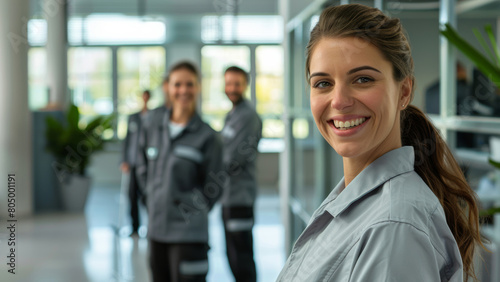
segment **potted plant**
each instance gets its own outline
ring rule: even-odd
[[[112,127],[111,126],[114,115],[96,117],[86,124],[80,124],[80,114],[78,108],[72,103],[66,113],[65,120],[62,122],[49,115],[46,119],[46,149],[53,154],[55,160],[51,165],[57,177],[60,187],[62,202],[65,209],[71,211],[83,211],[90,186],[90,179],[86,174],[86,169],[89,164],[90,158],[93,153],[103,149],[105,141],[102,136],[103,131]]]

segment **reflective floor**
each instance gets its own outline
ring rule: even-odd
[[[147,240],[142,236],[132,237],[126,236],[128,217],[126,213],[125,198],[120,196],[119,187],[98,186],[91,190],[86,208],[85,214],[66,214],[62,213],[38,215],[31,218],[20,219],[18,223],[17,240],[17,262],[15,275],[7,273],[5,266],[0,267],[0,281],[66,282],[71,281],[150,281],[147,260]],[[267,189],[260,194],[256,206],[256,224],[254,228],[254,248],[259,282],[275,281],[285,261],[283,244],[284,238],[279,211],[279,199],[275,190]],[[209,258],[210,268],[207,281],[234,281],[231,275],[225,254],[224,236],[220,213],[220,207],[216,206],[210,216],[210,245]]]

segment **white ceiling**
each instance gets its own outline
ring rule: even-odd
[[[68,2],[69,16],[83,16],[95,13],[118,13],[128,15],[139,15],[182,18],[188,16],[213,15],[230,14],[237,13],[243,15],[277,15],[279,12],[278,8],[279,0],[66,0]],[[397,9],[404,12],[409,12],[414,11],[418,12],[433,11],[438,12],[439,0],[383,0],[388,9]],[[460,6],[472,6],[472,15],[491,15],[496,16],[500,7],[500,0],[457,0],[458,5],[465,4]],[[290,13],[292,17],[302,10],[315,0],[288,0],[290,5]],[[31,0],[31,5],[32,15],[36,17],[43,17],[43,11],[41,3],[47,0]],[[352,0],[351,2],[373,5],[374,0]],[[339,4],[341,0],[331,0],[327,3],[334,4]],[[60,0],[50,0],[59,2]]]
[[[94,13],[118,13],[130,15],[169,16],[220,14],[234,13],[236,10],[238,14],[278,14],[278,0],[67,0],[69,4],[69,14],[75,16],[86,15]],[[41,3],[45,0],[31,0],[32,10],[33,14],[38,14],[42,12]],[[302,0],[308,2],[310,0]]]

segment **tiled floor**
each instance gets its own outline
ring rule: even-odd
[[[120,212],[120,193],[118,187],[106,186],[92,188],[85,214],[69,214],[61,213],[40,215],[19,220],[17,233],[18,237],[16,275],[9,274],[4,264],[0,268],[0,281],[46,282],[113,281],[150,281],[147,260],[147,239],[139,237],[120,236],[119,222],[129,221],[127,216]],[[254,246],[259,282],[275,281],[285,261],[283,245],[284,237],[279,212],[279,197],[269,189],[258,197],[256,208],[256,224],[254,228]],[[225,253],[223,230],[220,214],[220,207],[216,206],[210,215],[210,242],[211,248],[209,255],[210,268],[207,281],[212,282],[234,281],[230,273]]]

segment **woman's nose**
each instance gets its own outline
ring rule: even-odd
[[[354,100],[351,95],[349,88],[340,84],[336,84],[331,93],[331,100],[330,104],[332,108],[340,111],[345,110],[350,107],[354,104]]]

